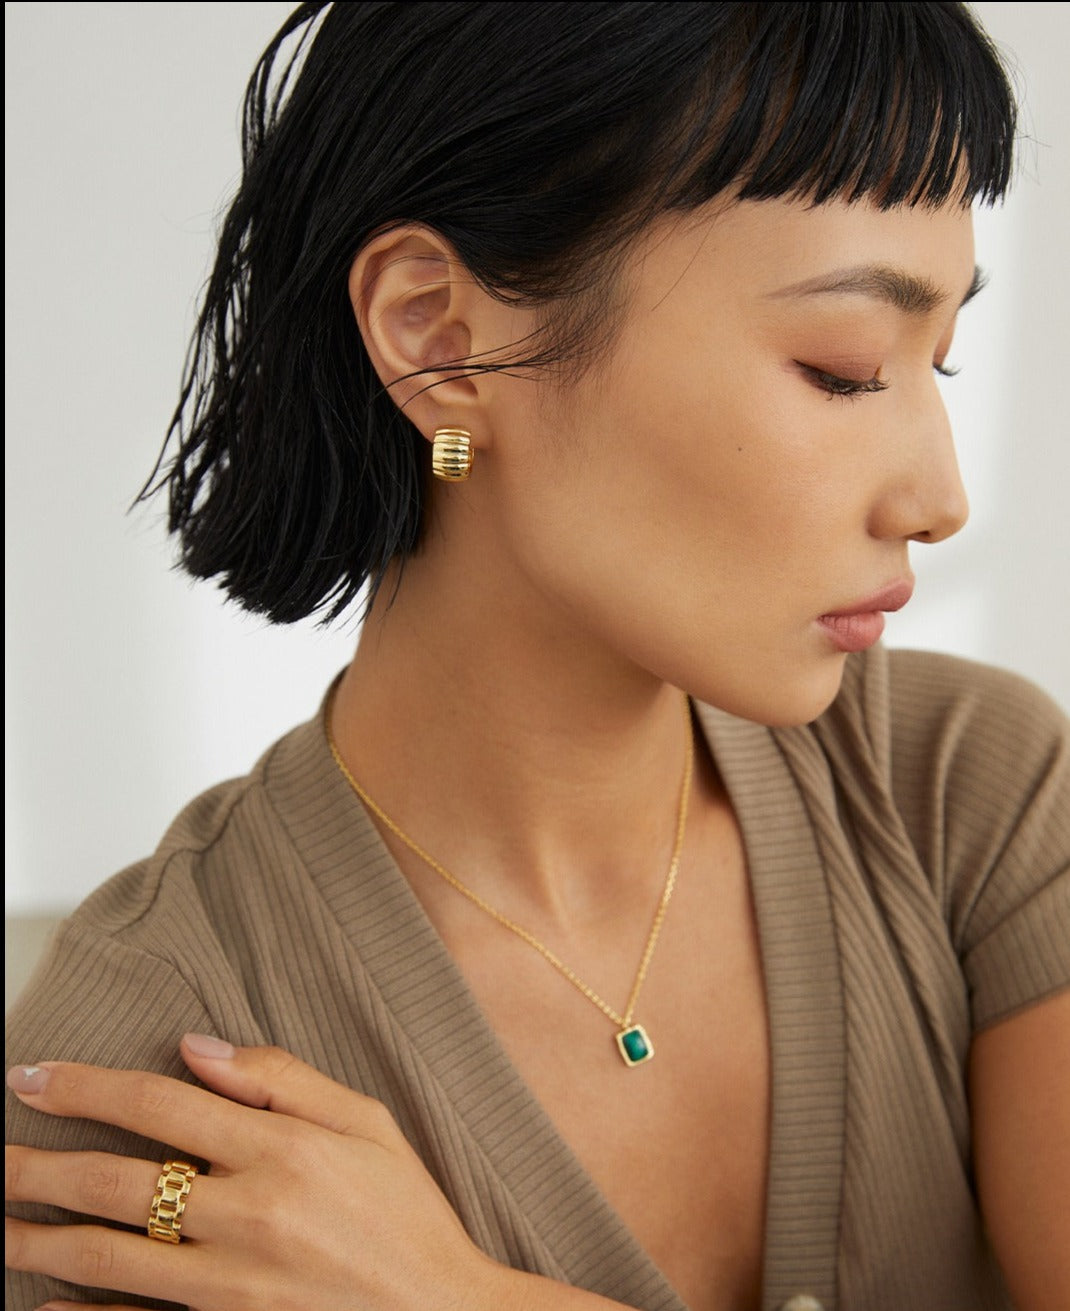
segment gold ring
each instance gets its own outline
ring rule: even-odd
[[[147,1229],[149,1237],[162,1241],[178,1244],[181,1240],[181,1226],[187,1198],[193,1181],[198,1172],[197,1167],[183,1161],[174,1160],[165,1162],[157,1183],[151,1205]]]

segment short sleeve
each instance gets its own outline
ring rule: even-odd
[[[890,653],[891,769],[896,803],[921,862],[933,884],[966,979],[975,1031],[1070,985],[1070,725],[1058,706],[1030,683],[1008,673],[946,656],[901,651]]]

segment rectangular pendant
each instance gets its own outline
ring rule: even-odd
[[[616,1042],[622,1058],[627,1066],[632,1067],[646,1062],[653,1057],[654,1048],[643,1026],[637,1023],[616,1033]]]

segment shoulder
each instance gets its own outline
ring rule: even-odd
[[[998,861],[1015,863],[1040,856],[1039,842],[1048,863],[1070,862],[1070,722],[1055,702],[1031,682],[1007,671],[950,656],[924,652],[894,651],[887,653],[885,705],[889,780],[897,807],[920,850],[945,867],[964,863],[989,869]]]
[[[921,741],[930,747],[936,742],[948,743],[968,756],[973,752],[987,752],[994,761],[1065,752],[1070,738],[1070,723],[1053,699],[1027,679],[1002,669],[948,655],[921,651],[895,650],[886,653],[888,712],[894,748],[903,756]]]
[[[116,1066],[132,1063],[180,1077],[176,1040],[183,1030],[215,1031],[210,995],[223,982],[226,970],[212,916],[202,891],[204,865],[227,846],[231,822],[239,815],[252,786],[245,778],[218,785],[191,802],[172,823],[155,852],[108,878],[57,926],[37,966],[6,1016],[8,1044],[15,1060],[66,1059]]]
[[[1070,722],[1053,700],[1025,679],[1004,671],[946,655],[907,651],[877,651],[850,667],[838,702],[812,727],[827,756],[856,822],[879,821],[905,836],[970,985],[975,1027],[980,1027],[1070,982]]]
[[[176,918],[187,918],[201,908],[210,916],[226,909],[239,909],[242,898],[257,901],[256,884],[273,871],[294,863],[290,831],[295,794],[316,790],[315,774],[326,752],[318,718],[296,728],[267,749],[249,773],[214,785],[188,802],[170,823],[153,854],[105,882],[80,905],[68,923],[146,947],[152,944],[162,950]]]
[[[1070,721],[1051,697],[1024,678],[1000,669],[948,655],[919,651],[877,649],[848,667],[840,698],[812,728],[831,756],[839,760],[841,769],[865,766],[871,786],[886,789],[927,868],[936,876],[955,862],[986,868],[1017,853],[1018,860],[1039,855],[1034,844],[1041,841],[1048,863],[1070,863]]]
[[[870,757],[898,797],[912,803],[922,794],[967,803],[974,790],[998,800],[1000,810],[1028,800],[1038,774],[1062,776],[1070,769],[1070,721],[1051,697],[1019,674],[942,653],[878,648],[849,661],[840,695],[829,711],[811,726],[821,742]]]
[[[256,1041],[259,1037],[241,1000],[247,989],[242,974],[250,954],[246,939],[267,934],[293,901],[285,890],[301,884],[304,865],[291,836],[288,806],[310,771],[303,758],[325,752],[317,719],[296,729],[269,748],[249,774],[217,784],[190,801],[169,825],[154,853],[107,879],[61,923],[37,968],[8,1015],[8,1032],[26,1041],[26,1059],[42,1059],[41,1043],[65,1058],[120,1064],[142,1042],[172,1054],[178,1025],[214,1031],[225,1021],[236,1041]]]

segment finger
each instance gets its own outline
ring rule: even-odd
[[[35,1311],[85,1311],[86,1303],[52,1300],[38,1307]],[[121,1305],[117,1304],[104,1305],[93,1303],[93,1311],[136,1311],[133,1306],[126,1304]]]
[[[232,1047],[206,1035],[186,1034],[180,1046],[184,1061],[200,1080],[222,1095],[251,1107],[269,1109],[339,1133],[389,1143],[402,1137],[393,1119],[382,1103],[335,1081],[278,1047]]]
[[[51,1204],[72,1211],[135,1226],[147,1227],[150,1208],[161,1172],[160,1164],[98,1152],[57,1152],[10,1145],[5,1150],[5,1200]],[[201,1175],[194,1180],[186,1199],[180,1228],[183,1238],[193,1238],[214,1232],[207,1176]]]
[[[80,1285],[143,1296],[158,1296],[164,1288],[169,1299],[186,1305],[208,1268],[197,1245],[175,1245],[104,1227],[84,1225],[62,1226],[7,1219],[5,1225],[5,1262],[10,1269],[48,1275]]]
[[[38,1307],[35,1311],[85,1311],[86,1303],[52,1300]],[[104,1305],[93,1303],[93,1311],[137,1311],[133,1306],[126,1304],[114,1304]]]
[[[88,1304],[87,1302],[46,1302],[43,1306],[39,1306],[36,1311],[84,1311]],[[136,1311],[133,1306],[118,1306],[114,1304],[105,1307],[97,1302],[93,1302],[93,1311]]]
[[[25,1104],[43,1112],[64,1117],[80,1117],[123,1128],[150,1139],[174,1144],[183,1155],[191,1155],[233,1168],[239,1147],[244,1160],[267,1146],[264,1119],[215,1094],[171,1078],[144,1071],[116,1070],[72,1063],[46,1062],[30,1067],[17,1067],[8,1072],[7,1083]]]

